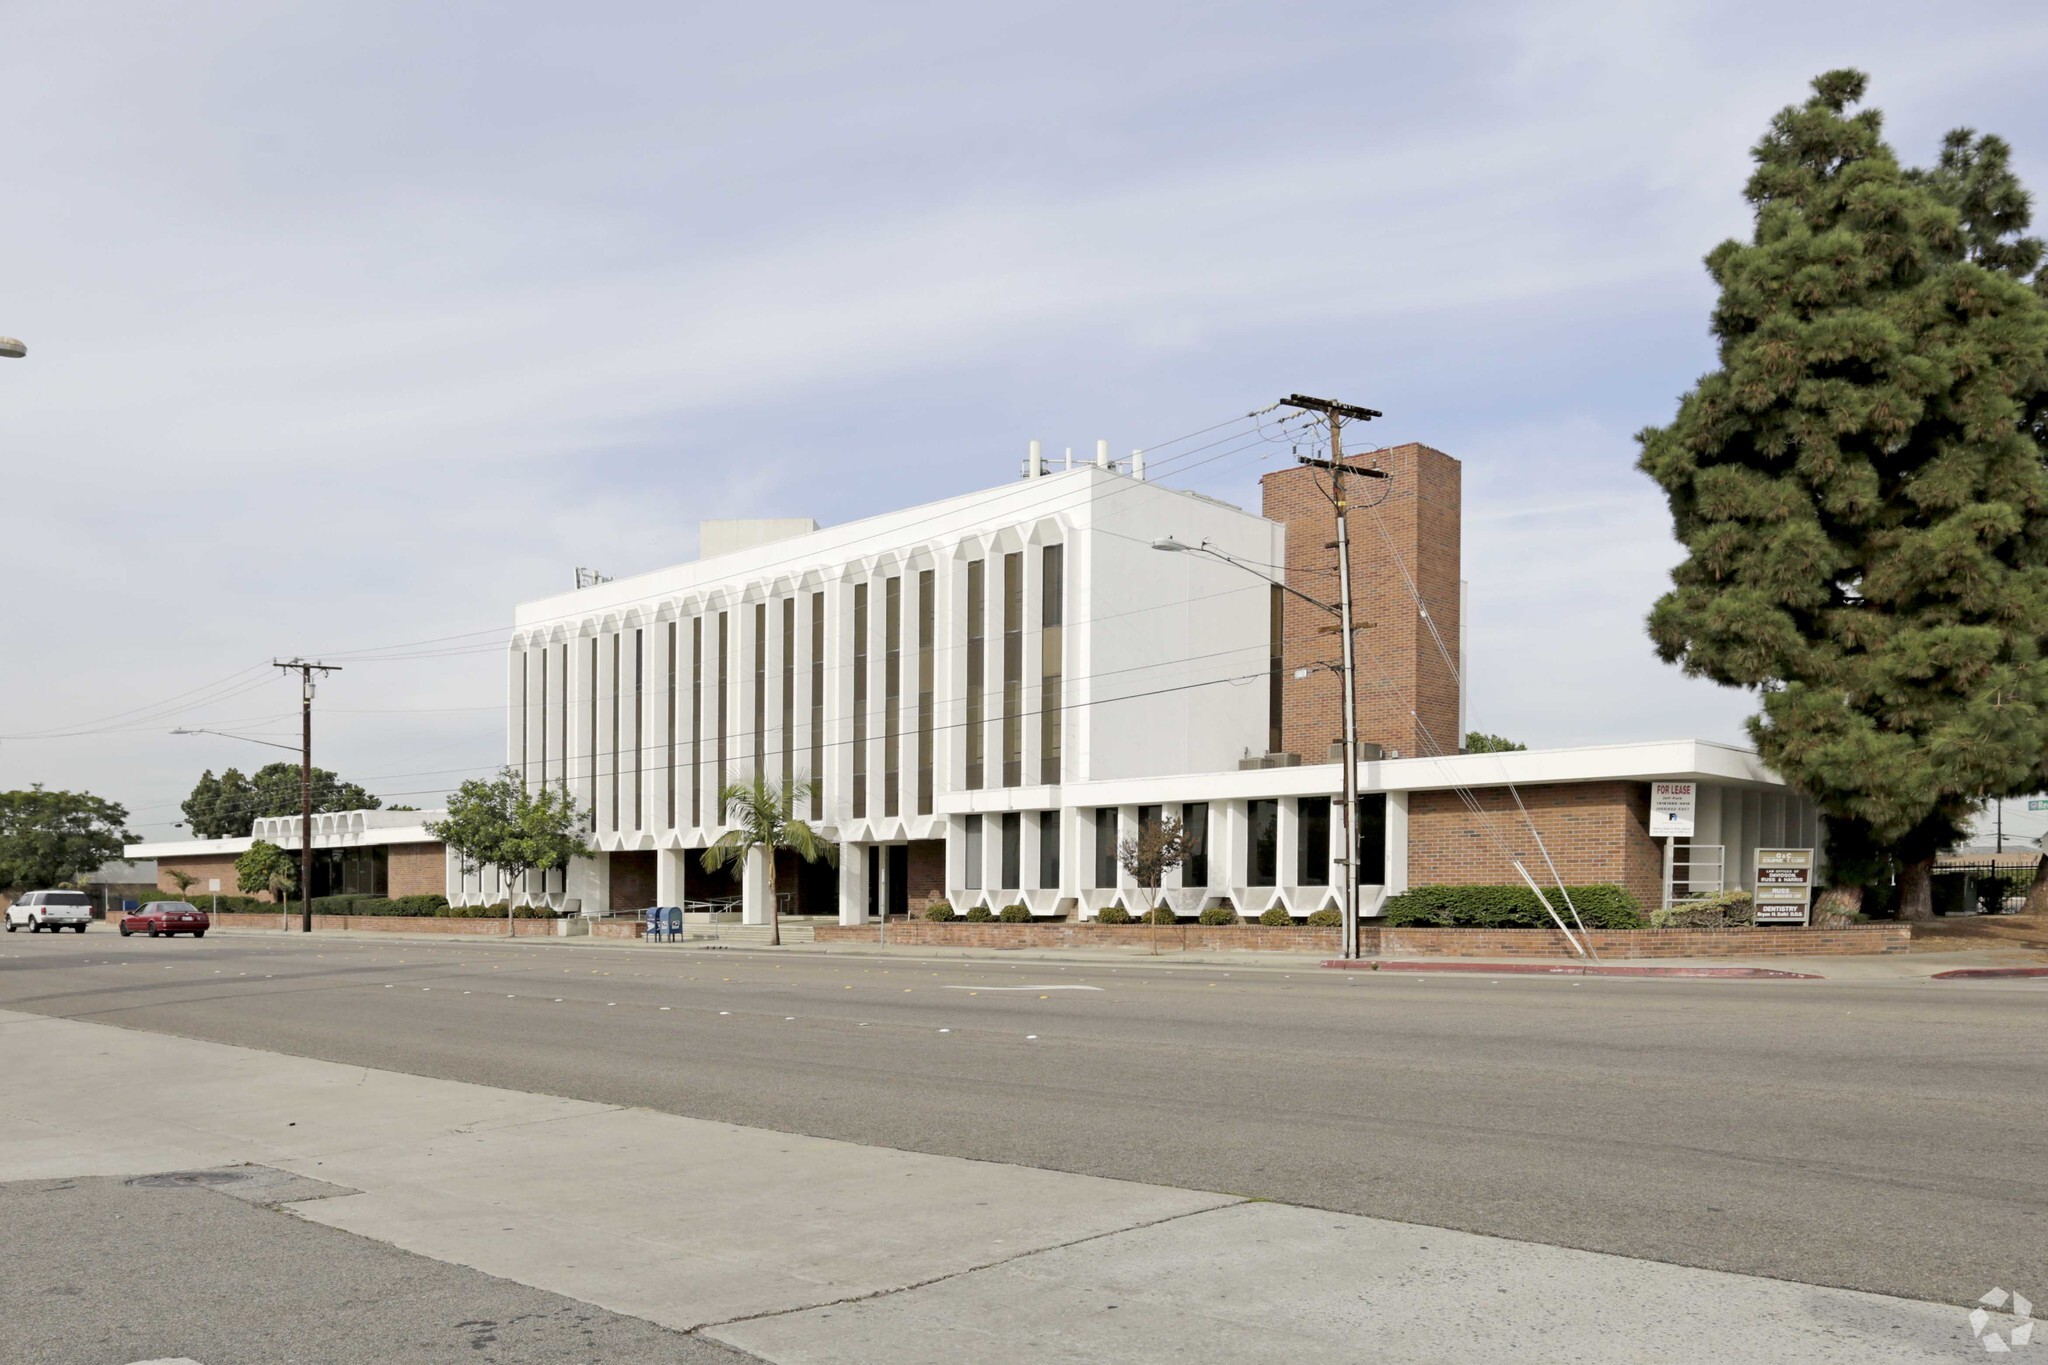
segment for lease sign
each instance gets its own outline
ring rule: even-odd
[[[1688,781],[1658,781],[1651,784],[1649,831],[1655,837],[1690,837],[1694,834],[1698,784]]]

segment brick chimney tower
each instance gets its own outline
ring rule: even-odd
[[[1461,671],[1461,464],[1443,452],[1416,442],[1347,456],[1344,463],[1385,470],[1392,480],[1347,479],[1355,620],[1371,625],[1358,633],[1356,689],[1360,740],[1410,758],[1457,752],[1461,744],[1459,683],[1438,649],[1437,638]],[[1299,754],[1308,764],[1333,761],[1331,746],[1343,740],[1341,692],[1337,675],[1320,668],[1297,680],[1296,669],[1341,658],[1334,617],[1286,594],[1275,594],[1281,610],[1280,734],[1282,751]],[[1262,514],[1287,526],[1285,582],[1311,597],[1333,603],[1339,589],[1328,473],[1297,465],[1262,476]],[[1429,618],[1418,611],[1402,572],[1403,563]]]

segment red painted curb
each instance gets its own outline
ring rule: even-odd
[[[1938,980],[2048,977],[2048,967],[2015,967],[2003,968],[1958,969],[1933,974],[1930,979]]]
[[[1824,980],[1817,974],[1753,967],[1704,967],[1634,966],[1598,964],[1560,964],[1353,960],[1335,959],[1322,962],[1324,968],[1397,972],[1450,972],[1455,973],[1596,976]]]

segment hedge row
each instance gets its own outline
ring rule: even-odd
[[[1384,923],[1394,927],[1532,928],[1552,926],[1551,917],[1527,886],[1487,885],[1432,885],[1414,888],[1387,900]],[[1645,920],[1632,896],[1613,883],[1566,887],[1572,905],[1587,928],[1636,929],[1645,927]],[[1559,914],[1570,921],[1564,898],[1549,890],[1546,894]]]

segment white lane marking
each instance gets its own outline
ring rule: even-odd
[[[982,986],[948,985],[941,987],[945,989],[975,991],[1017,991],[1015,992],[1060,990],[1077,991],[1103,991],[1103,987],[1079,984],[1047,984],[1048,985]]]

